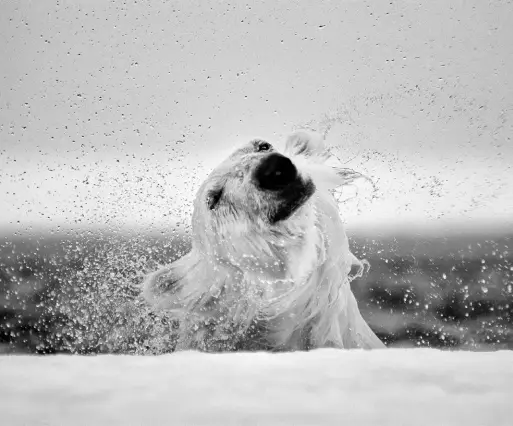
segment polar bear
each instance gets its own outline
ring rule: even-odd
[[[330,166],[325,162],[330,156],[321,136],[299,130],[288,137],[283,153],[278,152],[267,140],[253,140],[235,151],[212,172],[197,192],[192,219],[192,248],[190,252],[170,265],[148,275],[143,284],[143,296],[154,307],[172,312],[179,321],[177,350],[228,351],[245,350],[293,351],[326,347],[343,348],[380,348],[385,347],[362,317],[350,286],[350,269],[356,265],[360,276],[368,264],[357,259],[350,251],[348,241],[332,190],[363,176],[353,170]]]

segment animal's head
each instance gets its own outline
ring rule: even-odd
[[[347,169],[337,169],[324,164],[328,156],[322,138],[303,132],[296,132],[288,138],[284,152],[280,154],[268,141],[254,140],[235,151],[211,173],[198,192],[195,201],[193,217],[193,235],[195,248],[210,258],[240,266],[249,262],[255,267],[255,261],[268,270],[274,266],[279,268],[280,248],[300,243],[300,239],[314,226],[315,214],[312,198],[361,175]]]
[[[193,246],[190,253],[168,266],[150,275],[143,285],[145,299],[159,308],[171,309],[191,318],[196,315],[202,322],[205,316],[243,325],[246,330],[255,318],[276,318],[294,309],[299,316],[285,317],[294,323],[277,341],[283,341],[297,327],[304,325],[314,317],[335,309],[339,290],[356,258],[351,255],[336,201],[329,191],[362,176],[352,170],[329,166],[326,161],[329,156],[322,138],[299,131],[288,138],[283,153],[279,153],[270,143],[256,139],[237,150],[212,171],[197,193],[193,213]]]

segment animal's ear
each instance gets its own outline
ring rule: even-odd
[[[184,285],[190,268],[190,263],[191,252],[175,262],[148,275],[142,283],[142,295],[146,302],[158,308],[162,308],[164,304],[166,308],[171,308],[175,305],[179,304],[177,297]]]
[[[287,139],[285,149],[285,153],[291,155],[304,155],[321,154],[325,149],[325,144],[322,135],[317,133],[303,130],[292,133]]]
[[[163,268],[147,276],[142,285],[142,296],[154,309],[178,312],[190,312],[197,309],[221,291],[224,281],[218,279],[219,271],[215,272],[209,266],[208,262],[193,248],[190,252],[170,265]]]
[[[210,210],[212,210],[216,208],[218,204],[222,197],[224,188],[222,187],[217,187],[211,189],[207,191],[206,200],[207,205]]]

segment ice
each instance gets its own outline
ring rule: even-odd
[[[375,351],[322,349],[310,352],[209,354],[186,352],[157,356],[104,355],[94,356],[4,356],[0,361],[0,399],[4,425],[192,425],[395,425],[495,425],[511,425],[513,411],[511,405],[513,374],[513,351],[486,352],[444,351],[432,349],[388,349]]]

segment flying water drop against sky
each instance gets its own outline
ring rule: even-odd
[[[70,2],[5,2],[0,5],[1,57],[7,59],[0,68],[0,227],[21,230],[33,227],[100,225],[128,227],[143,225],[165,227],[177,221],[188,222],[195,190],[210,170],[237,146],[255,136],[282,143],[289,131],[304,125],[326,132],[345,164],[374,178],[378,187],[377,199],[349,205],[345,211],[349,224],[399,226],[451,219],[461,223],[471,219],[507,225],[513,216],[513,184],[511,162],[513,155],[513,85],[510,77],[513,70],[513,6],[507,3],[425,1],[368,2],[364,1],[302,2],[293,6],[285,2],[141,2],[112,3],[97,0]]]

